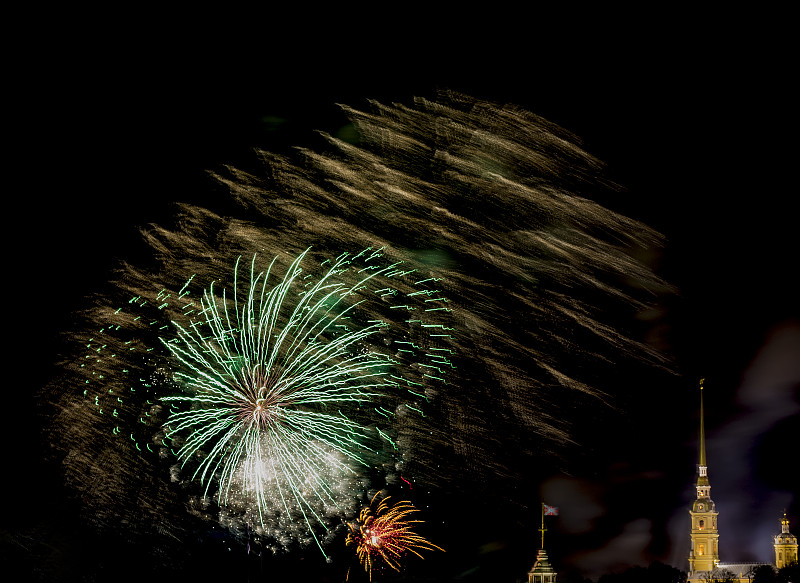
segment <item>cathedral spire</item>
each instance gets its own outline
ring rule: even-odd
[[[703,387],[704,379],[700,379],[700,416],[699,439],[699,458],[697,486],[698,490],[698,498],[703,497],[708,497],[710,494],[710,483],[708,478],[704,424],[704,414]]]
[[[705,442],[704,427],[704,419],[703,396],[703,387],[704,379],[700,379],[700,420],[699,443],[699,467],[707,467],[706,460]]]
[[[689,581],[701,581],[716,568],[719,562],[717,519],[718,514],[713,501],[710,497],[710,484],[708,476],[705,441],[703,399],[703,378],[700,382],[700,402],[699,459],[696,492],[697,496],[690,510],[691,532],[690,530],[691,546],[689,561]]]

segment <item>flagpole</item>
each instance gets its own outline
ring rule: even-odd
[[[544,535],[546,528],[545,530],[544,517],[544,503],[541,503],[541,530],[540,528],[541,534],[541,548],[543,551],[544,547]]]

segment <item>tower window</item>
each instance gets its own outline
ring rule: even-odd
[[[703,530],[705,525],[704,520],[700,519],[702,520],[699,520],[698,526],[700,530]]]
[[[705,546],[704,544],[700,544],[698,548],[698,555],[701,556],[705,554]]]

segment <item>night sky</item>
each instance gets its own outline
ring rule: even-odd
[[[508,496],[525,501],[530,511],[476,540],[460,540],[452,554],[415,563],[408,580],[438,580],[473,571],[474,580],[513,581],[524,576],[536,557],[538,501],[560,506],[561,516],[549,523],[547,550],[558,571],[592,577],[656,559],[686,570],[689,507],[695,478],[699,378],[705,378],[709,475],[720,518],[722,561],[772,561],[771,539],[786,508],[795,534],[800,530],[796,462],[800,375],[800,312],[798,308],[795,162],[797,119],[789,41],[773,27],[781,16],[685,23],[680,17],[655,29],[580,28],[559,20],[542,36],[518,22],[507,35],[496,36],[512,17],[469,26],[418,24],[382,30],[354,24],[306,29],[223,51],[211,30],[180,43],[170,35],[114,34],[63,38],[19,70],[16,149],[22,161],[10,170],[7,221],[11,264],[6,266],[11,346],[22,347],[24,374],[10,376],[4,480],[3,555],[23,572],[37,562],[56,578],[71,580],[97,560],[112,571],[139,557],[138,549],[110,547],[75,519],[75,504],[59,481],[58,468],[41,461],[40,427],[33,396],[51,377],[59,346],[54,334],[69,327],[70,313],[103,281],[114,262],[137,252],[137,226],[168,218],[173,201],[203,202],[208,193],[205,170],[248,161],[253,147],[282,152],[294,146],[316,146],[316,129],[334,133],[347,122],[336,103],[365,107],[365,99],[406,103],[447,88],[491,101],[517,104],[577,134],[625,191],[606,205],[664,233],[665,247],[651,259],[655,271],[679,290],[665,300],[647,338],[673,360],[674,374],[645,374],[642,386],[618,396],[618,411],[578,420],[580,444],[570,471]],[[198,558],[218,557],[220,565],[237,565],[239,580],[257,580],[261,567],[244,567],[211,544],[211,551],[197,545]],[[474,512],[478,525],[492,510],[477,503],[458,512]],[[310,556],[303,564],[309,573],[326,572]],[[294,564],[285,557],[275,562],[283,569]]]

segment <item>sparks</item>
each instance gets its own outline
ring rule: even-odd
[[[184,392],[162,397],[162,401],[176,405],[165,424],[168,437],[182,440],[177,453],[183,465],[192,464],[207,494],[216,484],[219,504],[231,508],[248,507],[264,527],[265,517],[283,511],[284,516],[300,516],[321,549],[312,524],[326,525],[323,515],[345,511],[348,485],[360,474],[358,468],[369,465],[363,454],[369,450],[369,429],[344,412],[396,391],[404,379],[396,374],[399,362],[389,353],[378,351],[370,337],[380,335],[388,325],[383,320],[358,317],[358,292],[367,288],[370,280],[395,273],[396,264],[369,271],[351,286],[340,281],[338,276],[349,269],[350,256],[344,253],[327,267],[327,272],[316,281],[302,271],[305,252],[295,258],[281,280],[273,285],[269,282],[275,259],[266,272],[256,272],[254,256],[243,298],[237,284],[240,263],[236,264],[232,297],[209,286],[200,301],[202,318],[173,324],[177,337],[161,338],[175,362],[174,379]]]
[[[348,523],[349,531],[345,542],[349,546],[355,546],[357,556],[361,565],[372,580],[372,570],[384,564],[397,571],[401,569],[403,557],[409,552],[421,558],[420,550],[444,550],[412,531],[414,524],[422,523],[422,520],[411,520],[406,517],[418,510],[408,501],[400,501],[390,506],[390,496],[384,496],[376,506],[376,500],[380,492],[373,496],[369,506],[362,508],[357,523]]]

